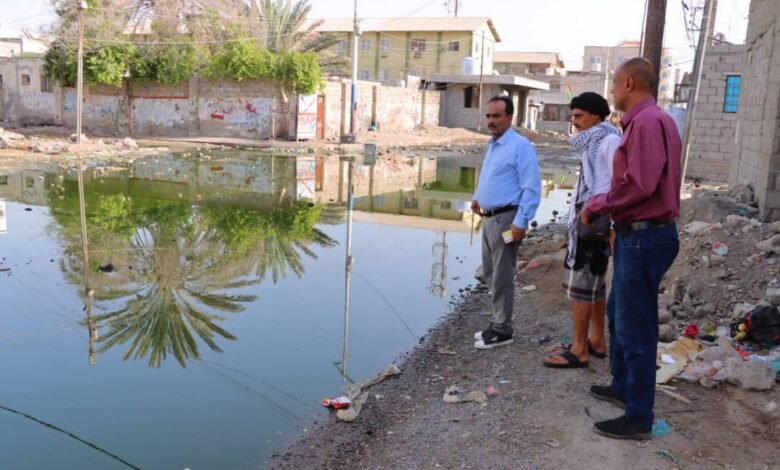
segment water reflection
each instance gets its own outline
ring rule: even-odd
[[[227,328],[224,320],[245,310],[248,304],[257,300],[252,288],[265,281],[277,282],[289,276],[303,277],[305,258],[316,258],[314,247],[332,248],[338,244],[315,225],[338,225],[347,220],[345,271],[343,347],[341,361],[336,363],[345,381],[347,377],[351,277],[352,273],[351,220],[432,231],[429,294],[442,298],[447,295],[448,267],[448,233],[477,233],[480,219],[469,212],[469,204],[479,172],[478,159],[468,157],[439,159],[422,157],[383,158],[373,166],[356,165],[338,156],[272,156],[219,152],[200,160],[171,156],[138,159],[131,164],[99,164],[68,171],[26,171],[0,176],[0,196],[50,207],[52,230],[63,248],[60,267],[68,283],[76,286],[86,314],[81,324],[87,330],[89,362],[95,364],[97,355],[117,346],[124,347],[124,358],[147,359],[149,366],[158,367],[171,356],[182,366],[201,357],[201,347],[220,352],[225,342],[237,339]],[[376,286],[368,285],[405,325],[412,338],[416,336]],[[344,204],[355,209],[345,212]]]
[[[128,345],[123,358],[147,358],[150,366],[158,367],[171,354],[182,367],[190,359],[200,359],[198,340],[214,351],[222,351],[218,340],[236,340],[235,336],[220,325],[229,315],[243,312],[246,303],[256,300],[256,296],[234,292],[262,282],[268,275],[274,283],[290,274],[300,277],[305,271],[301,256],[316,257],[310,246],[333,246],[337,243],[315,227],[322,208],[309,202],[282,200],[273,207],[259,209],[144,197],[130,184],[128,193],[114,192],[128,171],[121,169],[96,178],[85,188],[82,178],[77,178],[76,186],[60,177],[55,177],[48,194],[48,201],[57,231],[65,247],[61,267],[69,283],[82,286],[81,294],[87,315],[83,323],[89,331],[90,362],[95,363],[93,342],[98,343],[98,354],[118,345]],[[79,220],[88,221],[91,242],[87,248],[85,227]],[[78,195],[83,191],[86,204],[80,205]],[[92,314],[93,304],[105,313]]]

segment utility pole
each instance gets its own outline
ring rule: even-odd
[[[667,0],[647,0],[646,21],[644,35],[644,42],[642,46],[642,55],[651,62],[655,70],[657,76],[654,84],[653,95],[657,100],[660,77],[660,71],[667,6]]]
[[[357,133],[357,91],[358,69],[358,60],[359,34],[360,34],[357,17],[357,10],[358,0],[355,0],[354,5],[353,32],[352,63],[351,94],[350,129],[349,135],[345,139],[346,142],[353,143],[356,141]]]
[[[706,0],[702,20],[697,48],[694,62],[693,75],[689,89],[686,118],[684,131],[682,159],[683,163],[681,183],[681,190],[685,180],[690,152],[692,131],[695,109],[698,99],[705,55],[707,46],[711,43],[711,39],[713,31],[715,12],[717,5],[717,0]]]
[[[485,35],[484,31],[482,32],[481,45],[480,72],[478,94],[478,110],[477,131],[481,133],[482,127],[481,121],[482,113],[483,87],[484,71],[484,59]]]
[[[82,127],[82,113],[83,91],[83,42],[84,38],[83,17],[82,11],[87,9],[87,4],[85,1],[77,0],[78,41],[77,74],[77,90],[76,143],[81,145]]]
[[[605,76],[603,95],[602,96],[609,101],[609,87],[611,75],[610,61],[611,55],[611,47],[606,47],[606,59],[604,72]]]

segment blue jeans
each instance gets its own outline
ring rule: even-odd
[[[651,425],[654,418],[652,409],[654,405],[658,333],[658,292],[662,278],[674,261],[679,251],[679,241],[676,225],[667,226],[618,234],[614,244],[614,275],[607,308],[610,338],[610,367],[613,378],[611,386],[614,393],[627,401],[625,416],[642,425]]]

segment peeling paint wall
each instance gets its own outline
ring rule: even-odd
[[[85,86],[83,102],[83,126],[86,131],[122,135],[241,137],[255,139],[286,137],[289,132],[289,97],[273,82],[255,80],[243,82],[213,81],[192,77],[188,83],[174,86],[128,83],[123,87],[99,86]],[[77,101],[75,89],[56,85],[44,88],[53,90],[42,93],[42,59],[16,59],[0,61],[0,72],[5,80],[0,92],[0,117],[23,123],[32,122],[60,124],[75,128]],[[440,92],[381,86],[377,83],[360,82],[358,89],[357,130],[363,134],[374,124],[385,132],[409,132],[422,124],[439,125]],[[324,137],[328,140],[336,140],[349,130],[350,83],[335,80],[326,82],[324,88]],[[24,70],[31,80],[29,85],[20,86],[16,80],[17,68]]]
[[[2,76],[2,87],[0,87],[0,118],[7,119],[20,124],[55,124],[59,119],[56,103],[56,98],[53,87],[47,86],[43,72],[43,60],[35,58],[18,58],[14,59],[0,59],[0,76]]]

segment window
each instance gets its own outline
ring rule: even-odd
[[[361,51],[362,51],[366,52],[371,50],[371,40],[366,38],[362,38],[364,39],[361,39]]]
[[[0,75],[0,88],[4,87],[3,86],[3,77],[1,73]]]
[[[666,71],[661,73],[661,78],[664,79],[668,79],[669,75],[669,72]]]
[[[410,47],[413,52],[424,52],[426,49],[426,39],[411,39],[411,42]]]
[[[738,109],[740,92],[741,76],[735,75],[728,75],[726,81],[724,104],[723,113],[737,113]]]
[[[664,57],[663,61],[663,65],[670,65],[672,62],[672,58],[670,57]]]
[[[381,56],[384,57],[388,57],[390,49],[390,40],[387,38],[382,38],[380,41],[380,48]]]
[[[490,57],[491,50],[488,46],[488,48],[486,48],[486,56],[489,57]]]
[[[337,53],[338,55],[342,55],[343,56],[347,55],[347,42],[344,40],[340,40],[336,45]]]
[[[359,79],[362,80],[369,80],[370,74],[369,70],[365,69],[361,69],[359,73]]]
[[[624,56],[619,56],[618,59],[618,64],[622,64],[626,60]]]
[[[31,85],[31,79],[30,75],[26,74],[22,74],[21,77],[21,81],[22,85],[27,86]]]
[[[419,202],[417,198],[405,196],[404,198],[403,209],[418,210],[419,208]]]
[[[448,210],[446,211],[452,210],[452,202],[450,201],[440,201],[439,205],[441,210]]]
[[[668,86],[666,85],[661,85],[659,89],[660,92],[667,92],[668,88]]]
[[[4,175],[0,176],[0,185],[8,185],[8,177],[7,175]]]
[[[451,51],[459,51],[459,47],[460,45],[459,41],[450,41],[448,45],[448,50]]]
[[[464,108],[477,108],[478,106],[477,99],[478,101],[478,95],[476,87],[473,86],[464,88]]]
[[[379,73],[379,80],[382,81],[388,81],[389,79],[389,75],[388,70],[384,69],[381,69]]]
[[[599,57],[591,56],[589,59],[589,63],[592,64],[599,64],[601,63],[601,59]]]
[[[477,53],[478,55],[480,51],[480,47],[479,43],[475,43],[475,56]]]
[[[40,78],[41,78],[41,91],[44,92],[52,92],[51,83],[50,78],[47,76],[42,74]]]
[[[31,177],[25,177],[25,187],[28,188],[35,188],[35,178]]]

